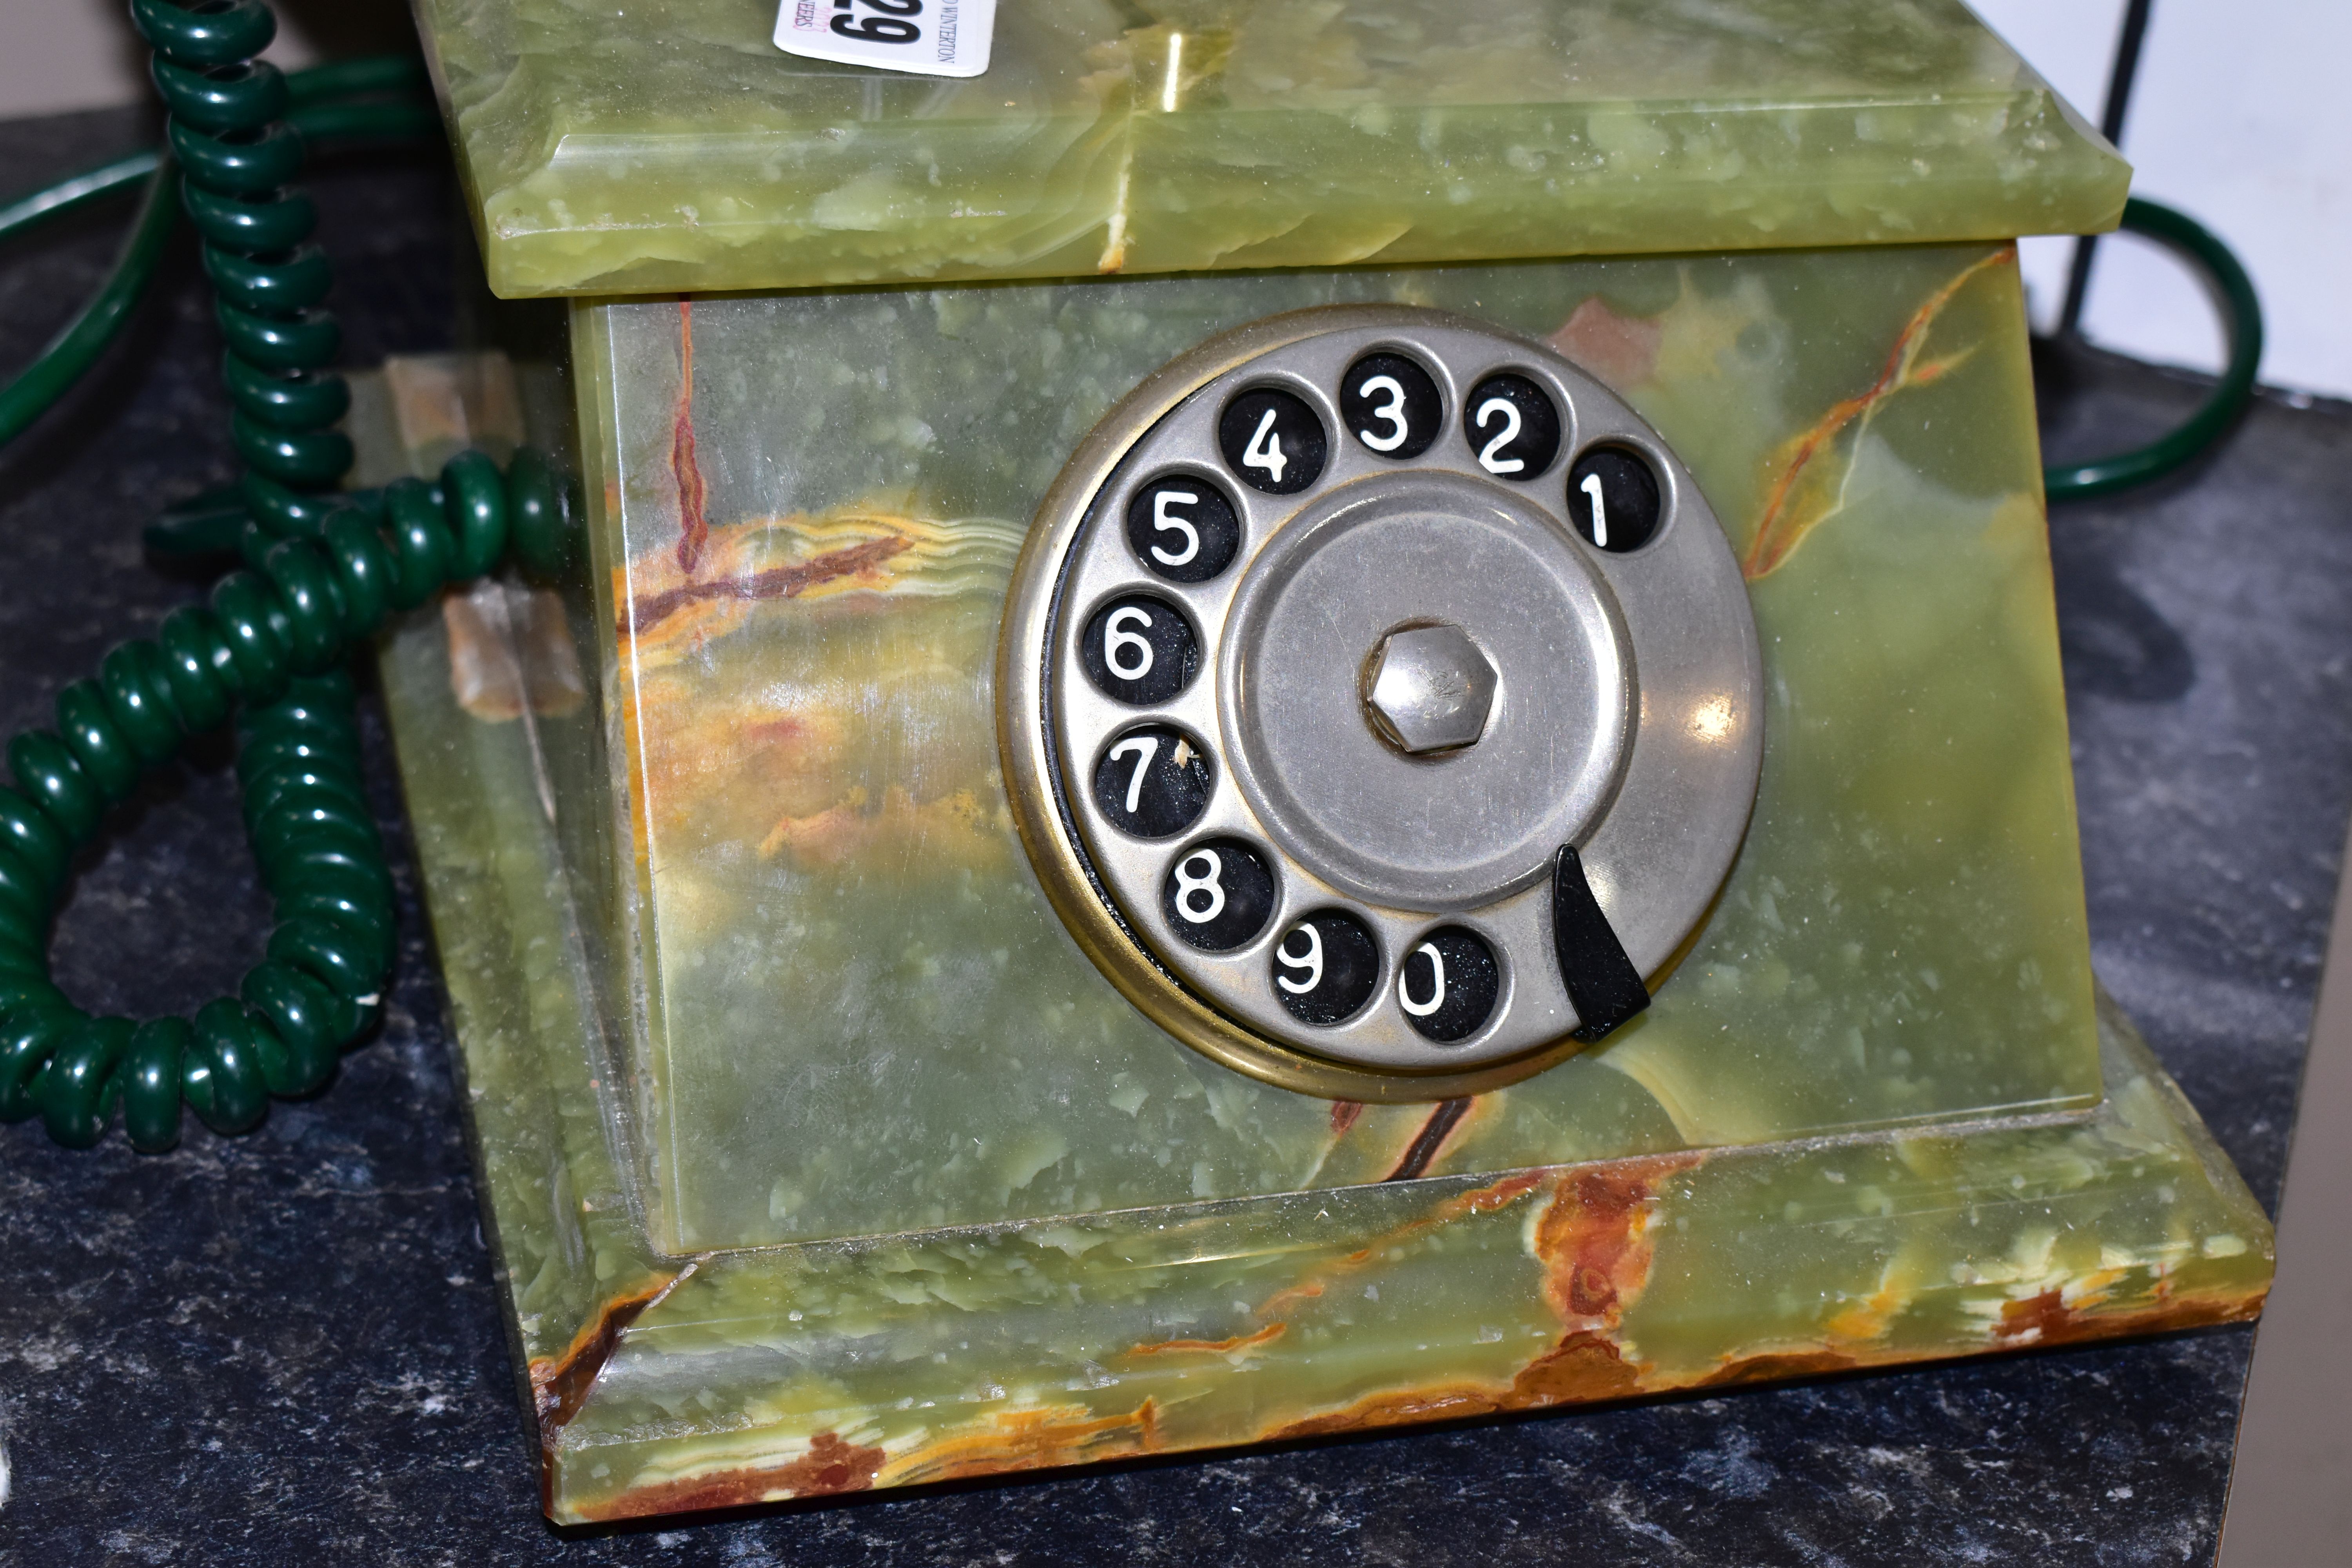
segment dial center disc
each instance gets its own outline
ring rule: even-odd
[[[1503,487],[1453,473],[1383,475],[1335,488],[1281,526],[1255,558],[1237,591],[1218,673],[1234,779],[1270,833],[1299,863],[1336,887],[1390,908],[1434,910],[1480,906],[1542,878],[1560,844],[1575,840],[1609,800],[1622,765],[1634,678],[1612,592],[1557,521]]]

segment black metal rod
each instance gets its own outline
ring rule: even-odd
[[[2103,110],[2101,132],[2112,145],[2120,146],[2129,101],[2152,9],[2152,0],[2127,0]],[[2056,332],[2062,338],[2076,337],[2085,300],[2097,237],[2078,237],[2071,261],[2068,286]]]

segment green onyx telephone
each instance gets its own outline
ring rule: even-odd
[[[242,484],[167,525],[243,551],[248,566],[59,698],[58,731],[19,739],[0,816],[0,1108],[68,1140],[170,1147],[184,1110],[233,1131],[366,1041],[392,951],[389,878],[357,789],[344,658],[374,652],[455,1021],[487,1219],[549,1515],[566,1522],[687,1510],[1853,1369],[2252,1315],[2270,1278],[2263,1214],[2090,975],[2014,234],[2112,225],[2128,175],[2109,148],[1956,3],[1895,37],[1857,1],[1685,16],[1595,0],[1457,15],[1433,3],[1006,0],[971,75],[939,76],[788,52],[796,13],[716,0],[588,15],[538,0],[424,0],[419,22],[492,295],[471,350],[339,374],[288,116],[331,134],[330,88],[248,63],[271,29],[261,0],[137,0],[227,339]],[[244,989],[186,1020],[89,1020],[48,983],[42,945],[71,854],[144,766],[236,711],[253,838],[282,923]],[[866,1],[865,46],[929,37],[919,0]]]

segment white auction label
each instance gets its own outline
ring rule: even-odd
[[[776,47],[803,58],[932,76],[965,78],[982,75],[989,66],[996,0],[782,0],[773,37]]]

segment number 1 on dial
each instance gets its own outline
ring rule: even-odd
[[[1592,528],[1592,542],[1598,547],[1608,548],[1608,525],[1601,478],[1597,473],[1587,473],[1579,487],[1590,501]]]

